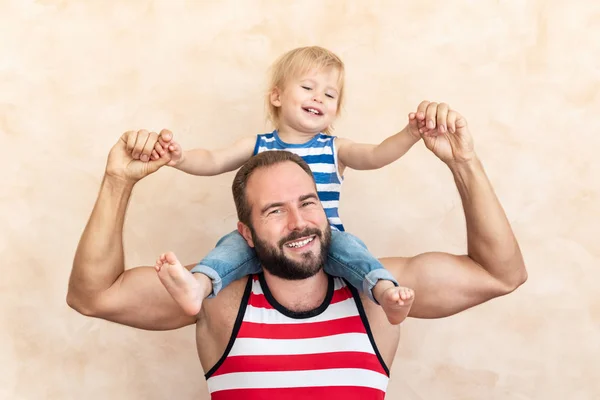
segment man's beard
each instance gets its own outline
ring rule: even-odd
[[[294,231],[287,237],[280,240],[277,247],[272,246],[258,238],[253,229],[250,229],[254,243],[256,253],[260,262],[265,269],[273,275],[288,280],[302,280],[313,276],[319,272],[323,267],[329,252],[331,237],[331,233],[329,225],[324,232],[316,228],[308,228],[301,232]],[[290,241],[314,235],[321,241],[320,253],[316,255],[310,251],[303,253],[301,261],[296,261],[286,257],[283,250],[285,243]]]

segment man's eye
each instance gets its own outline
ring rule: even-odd
[[[314,205],[316,203],[313,201],[309,201],[305,202],[301,205],[305,207],[310,205]]]
[[[282,211],[280,209],[276,209],[271,211],[266,215],[276,214],[278,214]]]

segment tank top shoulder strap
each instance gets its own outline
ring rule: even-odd
[[[246,310],[251,293],[252,286],[253,282],[257,277],[253,275],[248,277],[246,285],[240,304],[237,315],[230,338],[226,347],[226,348],[221,357],[213,367],[205,374],[205,378],[207,379],[215,373],[225,360],[230,352],[234,344],[239,331],[242,324],[244,315]]]
[[[372,332],[360,295],[357,290],[344,279],[340,278],[345,282],[346,286],[351,292],[353,297],[361,319],[372,347],[381,365],[388,377],[389,377],[390,372],[388,367],[384,361],[378,348],[375,342]]]

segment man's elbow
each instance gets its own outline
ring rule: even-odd
[[[519,272],[515,282],[516,283],[513,290],[515,290],[520,286],[526,282],[528,278],[528,273],[524,265],[523,265]]]
[[[526,282],[528,278],[528,274],[524,263],[520,262],[519,264],[510,275],[505,278],[503,284],[505,293],[502,294],[508,294],[514,291]]]
[[[67,292],[66,301],[67,305],[79,313],[85,316],[92,317],[99,317],[101,313],[99,308],[94,300],[76,293],[76,291],[71,289]]]

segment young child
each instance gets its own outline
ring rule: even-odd
[[[314,175],[319,196],[332,229],[331,244],[328,260],[324,268],[327,273],[344,278],[383,308],[391,324],[398,324],[406,318],[414,298],[413,290],[399,286],[395,279],[367,249],[359,239],[345,232],[337,211],[345,167],[360,170],[378,169],[400,158],[420,139],[416,118],[411,113],[408,125],[401,131],[385,140],[380,145],[360,144],[330,135],[334,121],[340,112],[344,97],[344,64],[334,53],[320,47],[305,47],[292,50],[280,57],[273,66],[266,100],[270,118],[276,129],[270,133],[243,137],[228,147],[218,150],[195,149],[184,152],[169,132],[162,133],[150,158],[157,159],[167,151],[171,153],[170,166],[193,175],[210,176],[236,170],[254,155],[264,151],[285,150],[298,154],[309,164]],[[234,231],[221,239],[215,248],[189,272],[180,264],[172,253],[161,255],[156,265],[161,280],[174,298],[188,314],[195,315],[199,312],[203,298],[215,296],[223,287],[244,276],[260,272],[261,268],[254,251],[238,232]]]

